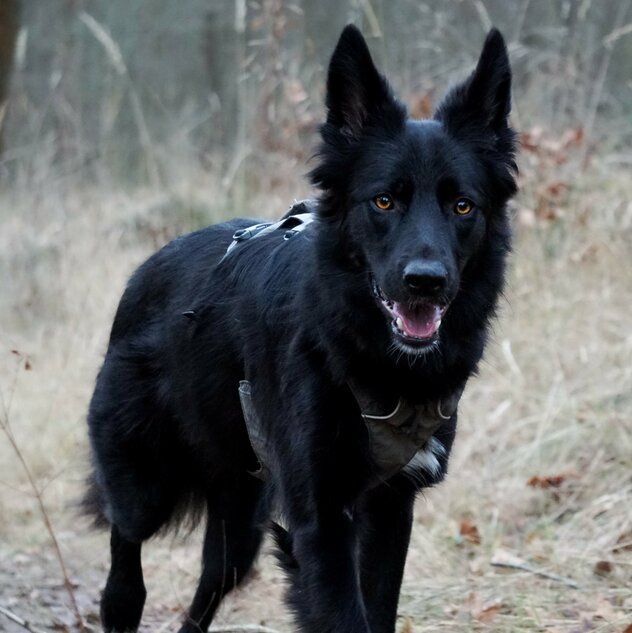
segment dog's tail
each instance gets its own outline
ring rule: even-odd
[[[91,473],[88,477],[86,483],[85,491],[83,496],[78,503],[80,514],[87,517],[91,520],[92,526],[96,528],[104,528],[109,527],[109,520],[106,518],[104,496],[96,480],[95,474]]]

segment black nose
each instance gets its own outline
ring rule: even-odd
[[[403,275],[403,279],[408,289],[421,296],[431,296],[436,295],[444,289],[447,283],[448,277],[448,273],[445,265],[438,261],[434,260],[414,260],[405,266]]]

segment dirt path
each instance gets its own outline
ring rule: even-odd
[[[75,620],[57,561],[48,543],[44,543],[12,549],[6,544],[0,547],[0,606],[26,621],[34,630],[43,632],[76,631]],[[199,566],[200,534],[194,533],[185,539],[169,537],[148,543],[143,550],[144,567],[148,596],[141,629],[142,633],[170,632],[177,630],[185,606],[192,596]],[[76,600],[89,630],[99,631],[99,597],[106,578],[108,566],[108,539],[106,534],[65,529],[58,534]],[[257,566],[246,583],[225,600],[215,620],[215,625],[242,623],[265,625],[289,632],[288,617],[281,605],[282,579],[274,564],[266,546]],[[10,633],[24,632],[25,628],[0,613],[0,631]]]
[[[490,565],[495,549],[486,545],[489,533],[485,528],[473,534],[460,527],[462,533],[449,532],[454,525],[447,520],[440,530],[431,518],[440,499],[440,490],[434,490],[418,503],[417,517],[400,604],[399,632],[414,633],[468,632],[482,630],[499,633],[540,631],[550,633],[622,633],[632,619],[632,594],[629,575],[632,557],[624,551],[602,575],[594,573],[592,565],[580,564],[569,571],[580,587],[575,589],[563,583],[515,569],[503,570]],[[0,606],[28,622],[32,630],[40,633],[77,632],[73,614],[53,551],[42,530],[35,530],[37,517],[21,532],[13,530],[11,541],[0,545]],[[172,633],[178,630],[184,607],[192,595],[197,577],[202,534],[199,530],[186,537],[168,537],[145,544],[143,558],[148,596],[140,633]],[[63,551],[76,599],[89,631],[100,631],[98,612],[99,595],[105,581],[109,556],[107,534],[91,532],[64,515],[55,516],[58,540]],[[218,629],[233,624],[262,625],[283,633],[294,631],[289,613],[282,604],[283,578],[274,563],[268,542],[249,580],[225,600],[214,622]],[[26,629],[0,613],[0,633],[22,633]],[[556,567],[542,558],[539,567],[551,571]]]

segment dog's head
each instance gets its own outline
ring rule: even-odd
[[[506,48],[501,34],[494,29],[488,35],[476,67],[468,79],[450,91],[429,120],[412,120],[372,61],[366,42],[357,28],[349,25],[343,32],[330,62],[327,85],[327,119],[321,130],[320,164],[311,172],[312,181],[322,190],[321,215],[340,234],[339,249],[346,249],[347,264],[366,272],[366,281],[391,330],[392,340],[400,350],[413,354],[422,353],[438,341],[440,323],[467,284],[468,272],[489,248],[490,235],[495,232],[502,242],[503,259],[509,245],[505,204],[515,192],[515,135],[509,126],[511,72]],[[503,268],[500,260],[493,265]],[[498,280],[495,294],[501,289]]]

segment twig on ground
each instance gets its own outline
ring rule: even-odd
[[[4,433],[20,463],[35,497],[46,529],[50,537],[57,560],[60,567],[65,588],[75,615],[76,624],[80,633],[86,633],[86,628],[75,598],[73,586],[69,578],[63,556],[39,488],[22,452],[19,447],[9,423],[9,408],[2,397],[2,416],[0,416],[0,428]],[[16,374],[28,360],[23,354],[17,353],[20,361],[16,369]],[[13,390],[17,381],[13,381]]]
[[[491,561],[491,566],[515,569],[523,571],[561,583],[571,588],[580,589],[580,585],[571,579],[536,568],[532,566],[522,559],[507,552],[501,551],[495,554]]]
[[[30,623],[4,607],[0,606],[0,613],[10,620],[23,628],[31,633],[44,633],[44,632],[30,625]]]

